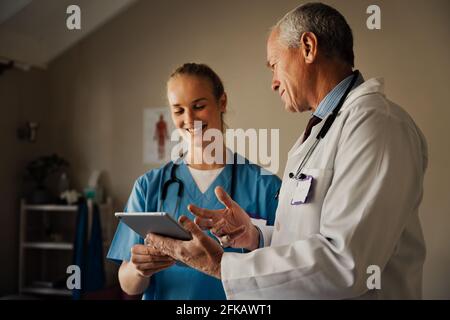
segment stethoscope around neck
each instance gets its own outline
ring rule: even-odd
[[[161,179],[162,188],[160,188],[161,191],[158,211],[163,211],[165,201],[167,197],[169,186],[175,183],[178,187],[177,192],[177,200],[175,208],[174,215],[176,213],[179,207],[180,201],[184,194],[184,185],[183,181],[176,176],[176,172],[182,160],[185,156],[186,152],[182,154],[177,160],[173,162],[170,172],[170,178],[162,184],[164,178],[166,169],[171,163],[170,162],[164,166],[162,174]],[[237,169],[237,153],[234,153],[233,156],[232,171],[230,191],[230,198],[234,199],[235,192],[235,188]]]
[[[295,174],[292,172],[289,173],[289,178],[298,180],[302,180],[306,178],[306,175],[302,172],[306,164],[320,141],[325,137],[336,118],[343,104],[349,93],[353,87],[359,75],[359,70],[354,70],[352,79],[350,83],[337,105],[332,112],[327,118],[324,124],[319,132],[316,137],[316,139],[313,144],[309,149],[305,156],[303,158]]]

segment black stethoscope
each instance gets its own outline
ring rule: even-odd
[[[355,70],[353,73],[353,77],[350,83],[345,92],[339,101],[337,105],[330,115],[326,120],[323,126],[317,135],[314,144],[310,148],[305,156],[301,162],[295,174],[292,172],[289,173],[289,177],[298,180],[302,180],[306,178],[306,175],[301,172],[314,151],[318,144],[320,140],[324,138],[335,120],[343,104],[349,93],[353,87],[359,75],[359,71]]]
[[[167,167],[171,164],[170,162],[164,166],[161,178],[160,186],[162,185],[162,189],[160,196],[159,207],[158,211],[162,212],[167,195],[169,186],[172,184],[178,184],[177,196],[177,200],[175,208],[174,214],[177,212],[181,199],[184,193],[184,185],[183,181],[176,176],[176,171],[179,167],[179,163],[186,154],[187,153],[183,153],[175,162],[174,160],[170,173],[170,178],[166,181],[162,184],[162,179],[163,179]],[[237,153],[233,153],[233,157],[232,172],[230,192],[230,197],[234,200],[236,178],[237,170]]]

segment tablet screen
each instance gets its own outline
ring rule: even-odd
[[[187,231],[166,212],[119,212],[114,215],[120,219],[143,238],[145,238],[148,233],[153,233],[181,240],[191,240],[192,238],[191,234]]]

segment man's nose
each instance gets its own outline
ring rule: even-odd
[[[278,90],[280,86],[280,82],[277,80],[273,79],[272,81],[272,85],[271,86],[273,91],[278,91]]]

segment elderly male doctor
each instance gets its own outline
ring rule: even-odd
[[[197,216],[195,223],[184,216],[179,220],[193,235],[193,241],[180,241],[151,234],[146,239],[148,245],[203,272],[221,279],[228,299],[412,299],[421,298],[422,269],[425,256],[425,247],[417,210],[422,199],[424,171],[427,165],[427,149],[425,139],[408,114],[384,96],[382,79],[364,80],[361,74],[353,69],[354,60],[352,32],[342,15],[331,7],[318,3],[303,5],[290,12],[278,22],[270,34],[267,45],[268,65],[273,72],[272,89],[278,93],[287,110],[294,112],[312,111],[312,117],[305,131],[289,152],[280,193],[275,226],[271,227],[252,222],[238,205],[219,187],[215,192],[226,208],[214,211],[190,206],[189,210]],[[224,253],[221,246],[199,229],[210,229],[220,239],[227,240],[231,246],[248,248],[249,253]],[[378,267],[380,271],[380,283],[375,289],[367,285],[367,280]]]

